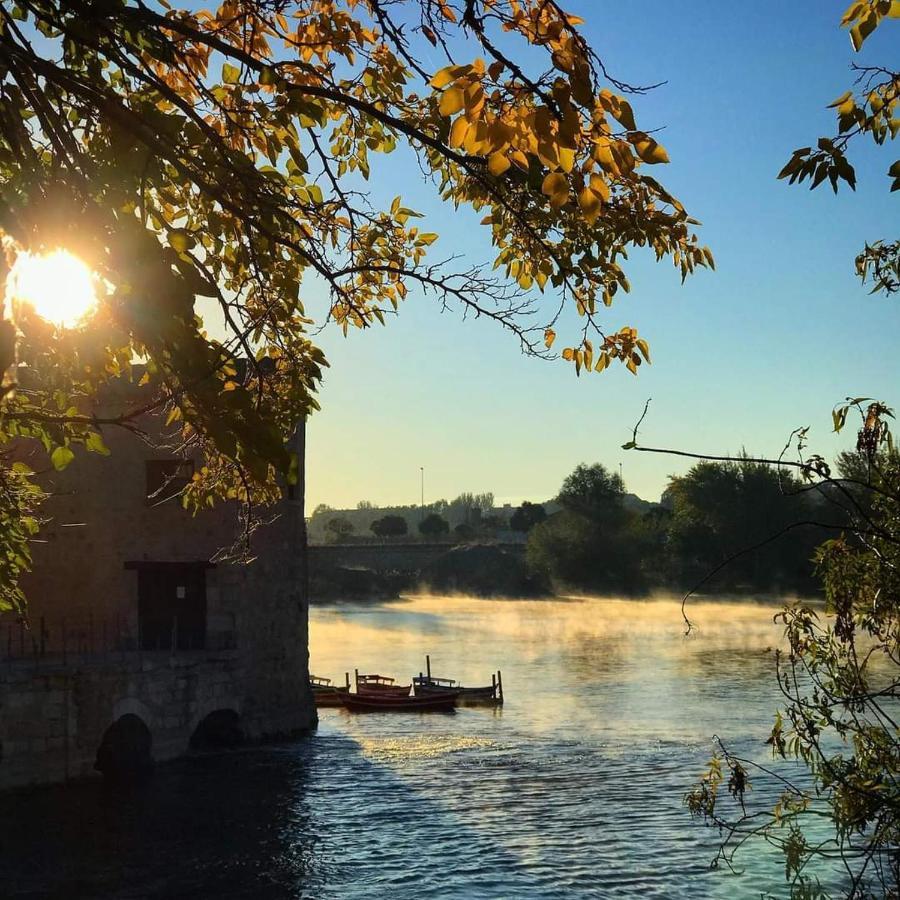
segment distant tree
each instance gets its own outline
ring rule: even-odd
[[[507,526],[508,521],[498,514],[488,514],[490,515],[483,516],[481,522],[481,527],[486,530],[495,531]]]
[[[370,527],[372,532],[379,537],[389,537],[406,535],[408,532],[408,527],[406,519],[402,516],[389,514],[373,522]]]
[[[624,485],[620,476],[609,472],[601,463],[591,465],[581,464],[565,479],[556,500],[567,510],[587,517],[595,521],[612,517],[620,521],[623,508]]]
[[[811,560],[816,546],[827,535],[814,527],[793,527],[806,520],[819,519],[827,521],[829,509],[813,510],[811,495],[802,491],[800,482],[789,473],[741,457],[732,462],[706,461],[696,464],[685,475],[672,478],[667,492],[672,503],[672,515],[669,527],[669,549],[677,572],[688,582],[705,576],[736,554],[754,546],[780,530],[786,529],[784,537],[739,555],[723,569],[718,583],[767,590],[782,588],[805,591],[813,589]]]
[[[539,504],[534,504],[528,501],[524,501],[519,508],[515,510],[510,518],[509,523],[511,529],[518,532],[525,533],[529,532],[534,525],[538,524],[546,519],[547,515],[543,506]]]
[[[449,533],[449,523],[442,517],[435,513],[431,513],[422,520],[418,527],[420,532],[424,536],[435,537]]]
[[[357,503],[356,508],[359,510],[371,510],[375,508],[374,504],[371,502],[366,500],[362,500]]]
[[[624,488],[620,477],[611,473],[601,464],[587,465],[581,464],[566,478],[557,497],[564,509],[531,528],[527,549],[527,560],[534,571],[566,585],[592,590],[608,590],[632,593],[642,589],[639,545],[629,532],[629,524],[639,516],[626,510],[623,505]]]
[[[454,534],[461,540],[470,540],[475,537],[476,533],[475,529],[470,525],[466,523],[459,523],[453,530]]]
[[[324,503],[320,503],[312,510],[311,518],[319,517],[329,512],[334,511],[332,507]]]
[[[483,516],[490,513],[494,505],[494,497],[492,493],[474,494],[470,492],[463,492],[449,504],[448,513],[453,519],[461,519],[464,523],[475,526],[479,525]]]
[[[349,519],[344,516],[338,516],[331,519],[325,524],[325,533],[333,539],[339,541],[354,532],[354,525]]]

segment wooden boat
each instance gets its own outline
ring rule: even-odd
[[[377,674],[360,674],[356,671],[355,675],[356,691],[357,695],[399,697],[409,697],[411,689],[411,684],[403,685],[397,685],[394,678]]]
[[[428,696],[450,691],[459,693],[459,704],[470,703],[475,704],[484,703],[503,704],[503,698],[502,677],[499,671],[492,678],[492,684],[483,686],[463,687],[454,679],[436,677],[431,674],[430,656],[426,656],[426,675],[420,672],[418,676],[413,678],[414,691],[416,696]]]
[[[351,712],[445,712],[454,710],[459,693],[446,691],[428,696],[404,696],[373,693],[366,694],[340,693],[341,704]]]
[[[491,685],[472,687],[459,686],[455,680],[434,677],[422,676],[413,678],[414,691],[416,696],[427,696],[452,691],[457,692],[462,700],[471,700],[496,701],[496,685]]]
[[[310,684],[312,689],[314,701],[317,708],[338,708],[342,706],[340,698],[342,694],[350,693],[349,680],[346,686],[338,686],[333,684],[331,679],[314,676],[310,676]]]

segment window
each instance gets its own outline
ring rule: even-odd
[[[191,480],[194,473],[194,464],[192,460],[184,460],[170,459],[168,460],[147,460],[145,464],[146,486],[146,497],[148,505],[156,505],[179,495]]]

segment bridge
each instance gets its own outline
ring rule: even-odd
[[[310,544],[308,548],[308,562],[310,575],[336,568],[368,569],[380,573],[390,573],[415,574],[454,548],[462,545],[457,542],[410,542]],[[514,542],[492,542],[490,546],[518,556],[524,556],[525,544]]]

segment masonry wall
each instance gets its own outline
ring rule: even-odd
[[[134,434],[113,430],[104,436],[112,454],[108,457],[80,453],[66,470],[46,474],[43,486],[53,494],[42,511],[51,517],[34,548],[34,571],[22,582],[29,600],[27,629],[9,615],[0,617],[0,789],[92,776],[98,748],[107,729],[125,714],[137,715],[150,731],[155,762],[186,753],[194,730],[211,711],[234,710],[248,739],[296,734],[315,726],[316,716],[308,681],[308,615],[302,487],[271,512],[272,521],[254,535],[255,560],[249,564],[217,563],[206,572],[207,650],[141,652],[137,634],[137,574],[125,564],[144,561],[195,562],[213,559],[238,534],[237,509],[224,505],[192,517],[176,499],[157,505],[146,499],[145,460],[166,457]],[[160,421],[146,416],[142,429],[158,436],[164,431]],[[302,431],[296,447],[303,459]]]

